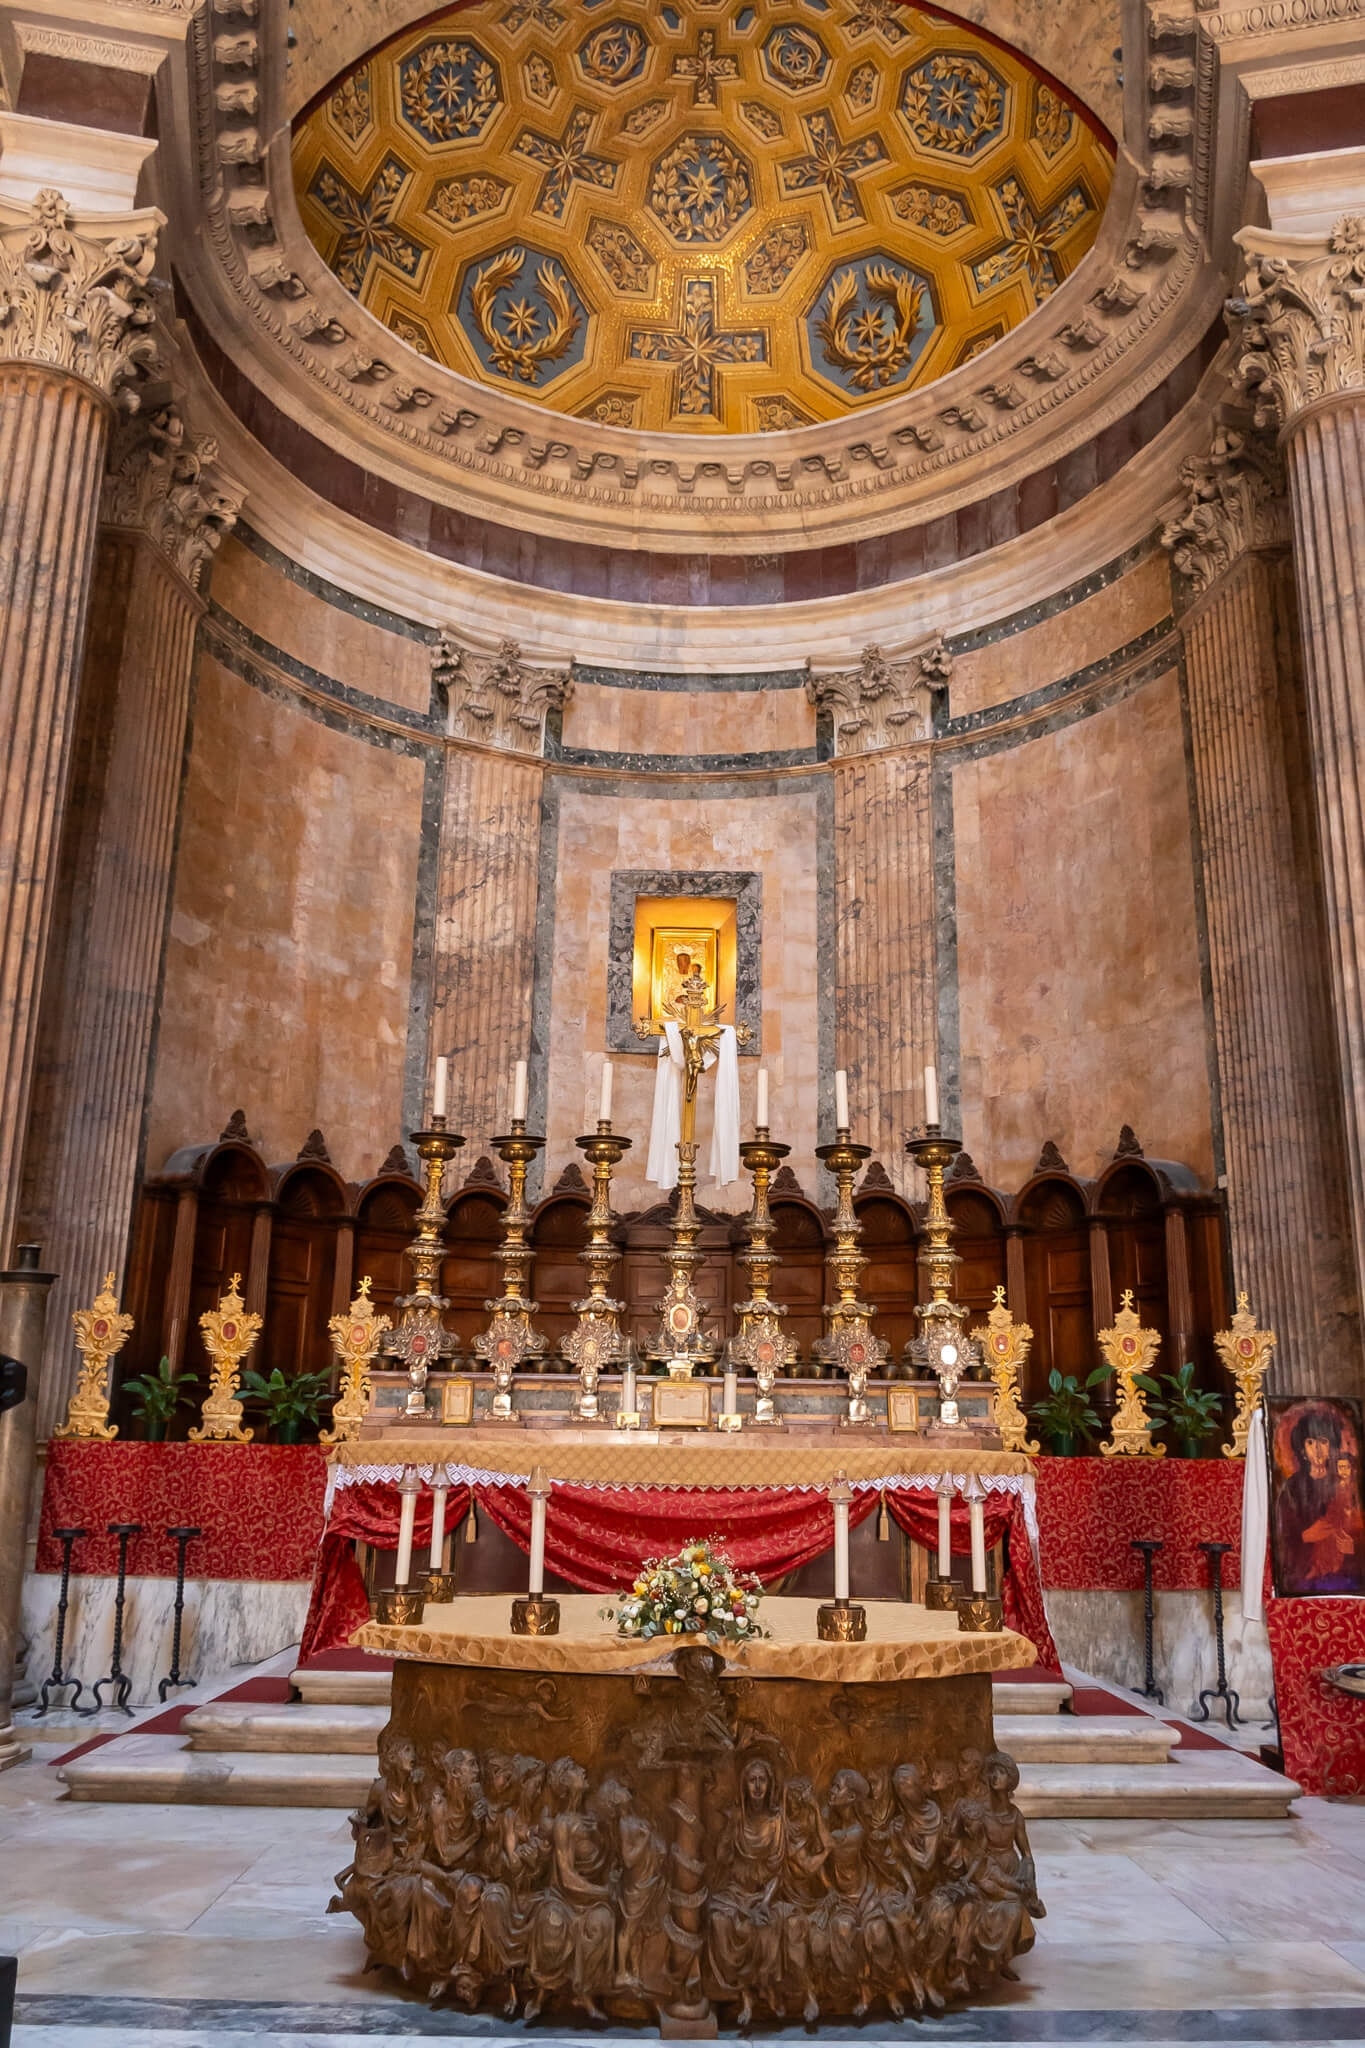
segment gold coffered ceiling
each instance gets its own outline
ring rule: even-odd
[[[453,369],[556,411],[622,427],[750,433],[828,420],[932,380],[984,349],[1030,314],[1077,264],[1098,230],[1113,168],[1110,142],[1060,86],[957,18],[892,0],[482,0],[429,18],[356,66],[296,125],[293,166],[304,226],[341,282],[404,342]]]

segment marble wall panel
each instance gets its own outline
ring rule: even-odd
[[[1044,1598],[1049,1621],[1062,1663],[1139,1692],[1144,1684],[1143,1597],[1141,1593],[1087,1590],[1049,1591]],[[1189,1716],[1201,1690],[1215,1686],[1218,1668],[1211,1591],[1158,1591],[1154,1596],[1153,1662],[1156,1684],[1164,1691],[1166,1707]],[[1240,1713],[1254,1725],[1268,1720],[1273,1678],[1265,1623],[1243,1618],[1239,1590],[1223,1594],[1227,1681],[1241,1696]]]
[[[951,716],[958,717],[1008,702],[1085,667],[1134,640],[1170,615],[1170,574],[1166,555],[1154,550],[1093,593],[1017,629],[1012,619],[971,637],[964,648],[952,642],[953,666],[949,697]]]
[[[1177,675],[1171,671],[1091,715],[954,767],[952,785],[963,1135],[972,1156],[996,1185],[1018,1187],[1031,1171],[1043,1137],[1053,1138],[1074,1170],[1092,1174],[1109,1157],[1122,1122],[1134,1125],[1149,1155],[1186,1161],[1208,1182],[1214,1175],[1212,1117],[1188,795]]]
[[[688,795],[634,794],[628,784],[601,794],[565,777],[559,789],[559,821],[553,871],[541,880],[553,893],[552,958],[548,964],[549,1008],[546,1184],[551,1186],[569,1160],[581,1161],[573,1140],[595,1122],[601,1066],[606,1050],[611,874],[616,869],[757,871],[763,879],[763,1063],[769,1069],[773,1133],[793,1146],[792,1163],[806,1187],[815,1188],[820,1039],[818,928],[819,802],[816,790],[787,785],[756,795],[708,794],[704,784]],[[644,1180],[656,1061],[655,1049],[643,1047],[639,1055],[612,1054],[615,1084],[614,1124],[634,1141],[615,1182],[619,1207],[645,1206],[661,1198]],[[718,1190],[706,1176],[711,1130],[711,1089],[699,1108],[699,1198],[705,1205],[736,1213],[748,1206],[746,1181]],[[740,1060],[742,1125],[751,1125],[757,1060]]]
[[[815,747],[815,712],[801,688],[742,691],[712,690],[700,678],[694,690],[616,687],[579,680],[564,715],[563,742],[569,748],[636,755],[699,756],[749,756]]]
[[[234,535],[225,542],[214,562],[212,589],[214,603],[264,641],[350,688],[413,711],[426,712],[431,702],[431,659],[427,639],[398,632],[361,614],[365,608],[330,601]]]
[[[201,663],[164,981],[161,1030],[148,1133],[147,1166],[155,1171],[178,1145],[215,1136],[230,1109],[243,1106],[268,1158],[291,1158],[310,1127],[322,1126],[339,1167],[352,1178],[374,1173],[400,1130],[423,813],[424,762],[418,755],[351,736],[255,688],[206,654]]]

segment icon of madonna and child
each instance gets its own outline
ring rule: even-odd
[[[1267,1402],[1271,1449],[1271,1515],[1275,1586],[1281,1596],[1365,1595],[1365,1521],[1361,1485],[1361,1410],[1358,1401],[1315,1397],[1279,1398]]]

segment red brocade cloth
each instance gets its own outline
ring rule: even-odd
[[[672,1555],[690,1535],[720,1534],[738,1570],[771,1582],[833,1548],[833,1515],[826,1495],[815,1489],[621,1489],[555,1485],[547,1510],[546,1570],[585,1591],[609,1594],[624,1589],[647,1557]],[[343,1644],[368,1617],[363,1583],[350,1546],[356,1537],[378,1548],[396,1548],[400,1498],[396,1488],[367,1484],[338,1489],[320,1556],[300,1658]],[[987,1504],[987,1543],[1007,1537],[1009,1548],[1004,1594],[1007,1620],[1036,1643],[1041,1661],[1056,1665],[1020,1501],[1009,1495],[1003,1505]],[[529,1550],[530,1502],[525,1487],[481,1485],[472,1490],[478,1507],[523,1551]],[[884,1498],[897,1523],[922,1541],[937,1542],[936,1497],[889,1489]],[[849,1514],[852,1527],[877,1510],[878,1492],[871,1488],[856,1493]],[[430,1531],[429,1495],[418,1496],[417,1556]],[[450,1527],[465,1512],[466,1490],[452,1489],[447,1507]],[[954,1537],[966,1549],[968,1522],[965,1507],[954,1514]]]
[[[1359,1797],[1365,1793],[1365,1699],[1344,1692],[1321,1677],[1324,1670],[1340,1663],[1365,1662],[1365,1599],[1346,1597],[1271,1599],[1265,1605],[1286,1774],[1309,1794]]]
[[[1043,1586],[1049,1589],[1133,1590],[1143,1587],[1142,1555],[1131,1548],[1134,1539],[1157,1539],[1166,1546],[1154,1559],[1154,1585],[1157,1590],[1204,1590],[1209,1584],[1208,1560],[1197,1547],[1200,1540],[1226,1542],[1234,1547],[1223,1559],[1224,1588],[1239,1587],[1244,1460],[1104,1457],[1069,1458],[1041,1457],[1036,1462],[1037,1504]]]
[[[177,1544],[164,1533],[169,1526],[191,1526],[205,1532],[187,1547],[187,1574],[192,1580],[297,1581],[314,1577],[323,1525],[328,1450],[317,1445],[102,1443],[54,1440],[49,1446],[36,1558],[38,1572],[59,1572],[63,1553],[52,1531],[66,1526],[90,1531],[73,1548],[73,1572],[79,1576],[113,1576],[118,1566],[118,1539],[106,1533],[109,1522],[141,1523],[144,1532],[129,1541],[128,1570],[131,1577],[175,1577]]]

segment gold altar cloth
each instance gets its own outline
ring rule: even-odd
[[[761,1603],[758,1619],[772,1634],[742,1645],[718,1644],[716,1653],[747,1676],[852,1683],[946,1677],[1028,1667],[1038,1660],[1030,1640],[1008,1629],[994,1634],[959,1633],[955,1618],[900,1601],[867,1603],[867,1639],[860,1643],[821,1642],[816,1633],[817,1600],[770,1597]],[[581,1594],[560,1596],[561,1626],[557,1636],[521,1636],[510,1633],[510,1599],[505,1595],[470,1596],[426,1608],[423,1623],[414,1627],[365,1624],[351,1639],[356,1648],[420,1662],[571,1674],[598,1674],[669,1668],[672,1650],[703,1645],[703,1638],[623,1638],[600,1614],[610,1596]]]
[[[979,1448],[969,1437],[964,1446],[908,1442],[898,1434],[802,1430],[800,1441],[715,1432],[650,1432],[643,1438],[604,1432],[432,1427],[394,1432],[337,1445],[332,1461],[345,1468],[417,1466],[447,1463],[479,1471],[525,1475],[542,1465],[553,1483],[652,1487],[769,1488],[829,1485],[840,1471],[852,1482],[922,1474],[1030,1475],[1035,1468],[1026,1454]]]

